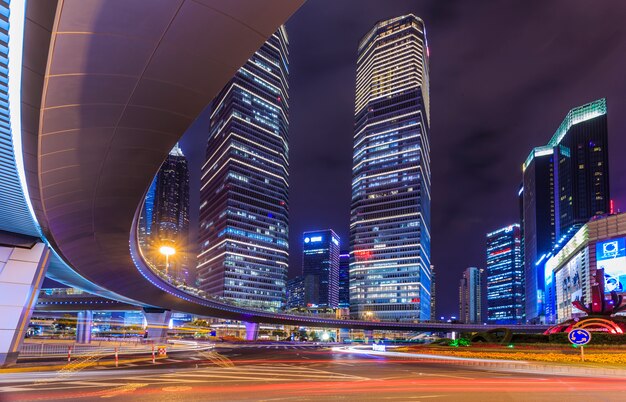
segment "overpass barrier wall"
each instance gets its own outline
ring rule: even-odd
[[[66,343],[57,342],[53,343],[45,342],[32,342],[24,343],[20,349],[19,357],[24,358],[47,357],[54,357],[67,356],[70,349],[72,356],[79,356],[97,354],[114,354],[117,348],[118,354],[148,354],[152,352],[153,346],[157,346],[161,345],[160,343],[146,342],[120,342],[100,341],[87,345],[68,342]],[[197,343],[176,343],[164,341],[162,344],[167,346],[168,350],[181,351],[204,350],[211,347],[213,345]]]

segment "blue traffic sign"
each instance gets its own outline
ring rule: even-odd
[[[573,329],[572,331],[568,333],[568,338],[570,342],[576,345],[584,345],[590,342],[591,338],[591,335],[589,331],[582,329]]]

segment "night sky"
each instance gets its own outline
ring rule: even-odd
[[[348,247],[355,74],[358,41],[377,21],[412,12],[425,21],[431,58],[430,71],[431,76],[432,260],[437,272],[437,315],[458,315],[458,284],[462,270],[469,266],[485,267],[485,233],[519,220],[517,193],[521,178],[521,165],[533,146],[545,145],[570,109],[601,97],[607,97],[610,152],[611,195],[619,209],[626,210],[626,157],[626,1],[523,1],[309,0],[287,23],[290,46],[290,271],[290,278],[301,273],[301,232],[332,227],[341,237],[343,246]],[[196,236],[200,170],[206,149],[208,115],[205,111],[182,139],[182,147],[190,161],[192,236]]]

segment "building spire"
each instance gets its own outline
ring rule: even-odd
[[[177,142],[170,152],[169,155],[174,156],[184,156],[182,149],[180,147],[178,142]]]

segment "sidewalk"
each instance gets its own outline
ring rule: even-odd
[[[584,377],[616,377],[622,379],[626,378],[626,369],[612,368],[606,368],[593,363],[585,364],[572,364],[554,363],[536,362],[513,360],[491,359],[485,359],[458,357],[430,354],[422,354],[402,352],[380,351],[374,351],[370,349],[351,347],[337,347],[332,350],[337,352],[401,358],[418,359],[431,363],[444,362],[482,370],[494,370],[512,372],[535,373]]]

